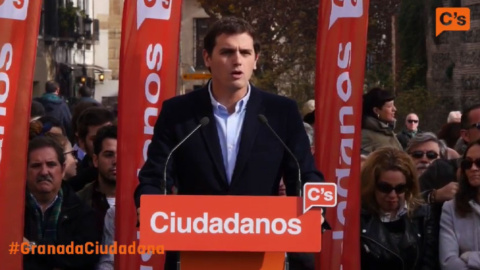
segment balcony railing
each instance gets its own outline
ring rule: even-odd
[[[87,15],[84,10],[74,6],[72,1],[67,1],[65,5],[59,5],[59,2],[55,0],[44,0],[43,17],[42,19],[44,28],[39,31],[44,34],[43,35],[46,42],[51,41],[62,41],[70,43],[74,43],[87,45],[91,45],[99,41],[99,35],[98,20],[94,20]]]

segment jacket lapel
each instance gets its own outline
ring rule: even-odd
[[[223,161],[216,123],[210,98],[207,87],[203,88],[195,91],[201,91],[200,95],[200,99],[196,104],[198,105],[197,112],[197,122],[199,123],[202,118],[206,116],[209,118],[209,124],[201,128],[202,137],[207,147],[210,156],[220,176],[221,176],[222,184],[225,188],[228,186],[225,169],[223,163]]]
[[[239,177],[248,160],[250,154],[256,138],[259,128],[262,123],[258,120],[258,115],[264,112],[264,108],[262,105],[262,101],[260,91],[251,85],[251,92],[249,100],[247,104],[245,117],[243,122],[241,134],[240,139],[240,144],[236,162],[234,170],[232,177],[231,186],[240,180]]]

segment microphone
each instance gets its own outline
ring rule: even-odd
[[[281,143],[283,146],[291,156],[295,162],[298,170],[297,189],[297,193],[300,198],[302,195],[302,189],[301,172],[300,167],[298,161],[293,153],[289,148],[274,130],[270,125],[269,126],[268,119],[262,114],[258,114],[258,119],[268,127],[275,136]]]
[[[182,140],[172,149],[167,157],[165,164],[163,178],[163,183],[162,181],[164,194],[165,196],[167,193],[167,188],[166,190],[167,184],[167,178],[166,180],[167,174],[168,162],[175,150],[179,147],[190,137],[200,128],[207,125],[210,121],[208,117],[207,118],[206,116],[201,119],[199,124]]]

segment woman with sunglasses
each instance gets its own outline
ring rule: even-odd
[[[431,269],[438,269],[438,258],[435,251],[436,238],[433,234],[435,224],[430,217],[430,211],[429,206],[423,203],[419,189],[416,170],[412,160],[406,153],[401,150],[390,148],[382,148],[370,154],[363,165],[361,172],[361,198],[362,202],[361,221],[361,270],[376,269],[402,270]]]
[[[395,116],[396,108],[394,105],[395,96],[389,91],[383,90],[379,88],[373,88],[367,93],[363,95],[363,105],[362,134],[361,155],[367,155],[382,147],[391,147],[402,150],[404,150],[397,138],[393,130],[396,121]]]
[[[439,252],[441,267],[445,270],[480,269],[480,140],[477,140],[468,146],[460,163],[461,173],[459,180],[459,190],[453,200],[444,203],[440,223],[440,247]]]

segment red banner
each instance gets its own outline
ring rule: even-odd
[[[336,0],[320,1],[317,41],[317,55],[315,97],[316,105],[315,120],[315,156],[318,167],[325,175],[326,180],[337,183],[337,197],[338,201],[336,209],[328,209],[326,218],[333,229],[323,233],[322,251],[317,261],[317,268],[324,270],[357,270],[360,266],[359,232],[360,228],[360,156],[362,100],[366,51],[366,44],[369,0],[348,0],[342,1]]]
[[[10,253],[14,250],[9,247],[12,242],[21,242],[23,237],[24,203],[26,168],[26,159],[31,98],[32,98],[33,74],[35,63],[41,6],[42,2],[25,0],[21,1],[5,0],[0,0],[0,145],[0,215],[5,218],[0,219],[0,228],[9,228],[3,230],[0,239],[0,260],[4,269],[22,269],[22,256],[18,251],[16,255]]]
[[[118,244],[128,244],[138,239],[139,231],[136,227],[137,216],[133,198],[134,191],[138,183],[137,174],[146,159],[147,149],[153,134],[153,129],[163,101],[174,96],[176,92],[178,77],[179,39],[181,12],[181,0],[125,0],[122,27],[120,66],[120,76],[118,129],[118,175],[116,199],[116,230],[115,234]],[[115,269],[133,270],[138,269],[163,269],[163,256],[145,254],[141,255],[121,255],[115,257]]]

